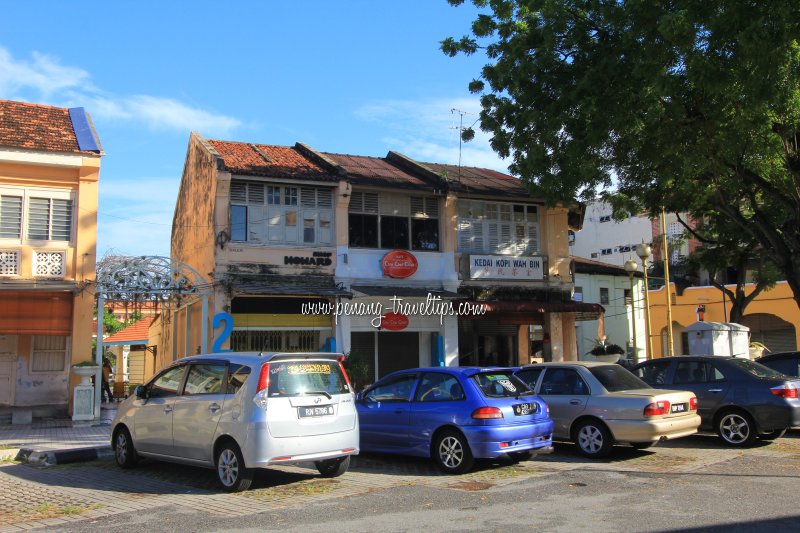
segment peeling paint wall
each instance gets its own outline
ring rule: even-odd
[[[56,372],[34,372],[30,370],[31,346],[31,335],[20,335],[18,342],[18,357],[16,367],[15,394],[15,406],[66,405],[69,400],[69,388],[70,374],[69,353],[65,354],[64,370]]]

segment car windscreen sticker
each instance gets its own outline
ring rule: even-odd
[[[311,363],[305,363],[301,364],[296,364],[288,365],[287,369],[289,374],[331,374],[331,365],[326,363],[325,364]]]

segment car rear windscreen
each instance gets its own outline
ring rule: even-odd
[[[590,372],[601,384],[608,392],[617,392],[629,390],[644,389],[648,389],[652,387],[637,377],[622,366],[617,364],[600,366],[594,366],[587,368]]]
[[[497,398],[508,397],[516,397],[526,394],[532,394],[532,391],[518,378],[510,372],[487,372],[476,374],[473,378],[485,396]]]
[[[282,361],[269,363],[269,384],[268,393],[269,397],[295,396],[314,393],[343,394],[350,392],[338,361],[328,361],[324,360],[314,361],[302,360],[304,361]]]
[[[760,378],[786,379],[787,376],[773,369],[747,359],[733,358],[727,360],[731,365],[747,373]]]

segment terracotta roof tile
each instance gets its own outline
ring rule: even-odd
[[[111,343],[130,342],[130,344],[146,344],[149,339],[149,328],[155,317],[145,317],[103,340],[104,343]]]
[[[0,100],[0,146],[16,148],[62,152],[89,153],[95,153],[80,150],[68,109],[49,106],[4,100]]]
[[[208,140],[209,144],[215,149],[222,158],[227,169],[235,174],[320,181],[338,181],[339,177],[303,155],[295,148],[291,147],[213,140]]]

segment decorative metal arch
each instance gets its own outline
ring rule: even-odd
[[[117,256],[110,256],[101,260],[98,265],[96,283],[96,295],[104,299],[124,302],[167,301],[187,296],[209,294],[213,288],[202,275],[185,263],[167,257],[155,256],[139,256],[135,257]]]
[[[103,336],[103,312],[105,300],[121,302],[156,302],[177,301],[189,297],[202,298],[202,352],[207,352],[208,295],[212,293],[213,287],[205,278],[187,264],[167,257],[155,256],[107,256],[98,262],[95,286],[95,294],[97,298],[97,337],[95,359],[98,367],[94,381],[99,384],[102,378]],[[100,419],[101,388],[97,386],[94,392],[94,419]]]

